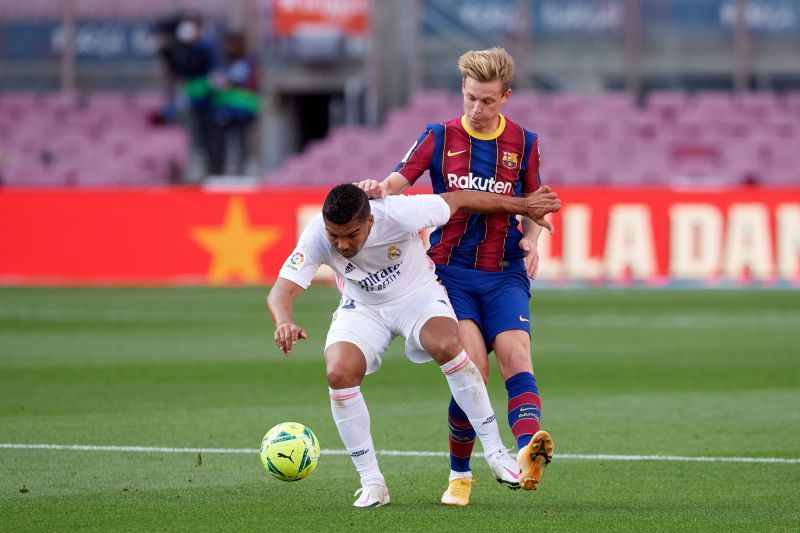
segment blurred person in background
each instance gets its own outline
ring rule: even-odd
[[[180,81],[179,68],[174,62],[175,50],[178,45],[176,34],[176,30],[182,19],[182,14],[176,13],[157,21],[152,27],[152,31],[156,44],[156,53],[163,63],[164,91],[165,103],[151,119],[155,123],[168,123],[174,121],[177,107],[177,89]]]
[[[243,176],[249,156],[249,135],[259,113],[260,105],[258,65],[254,58],[248,54],[245,36],[239,32],[231,32],[226,35],[223,42],[223,60],[221,66],[212,73],[211,78],[213,90],[211,110],[210,174],[215,175],[226,174],[228,157],[232,149],[236,152],[234,172]]]
[[[193,145],[201,150],[206,162],[207,170],[211,168],[212,138],[211,103],[211,85],[209,76],[218,64],[218,52],[213,39],[207,34],[202,14],[196,11],[187,11],[182,14],[164,19],[155,25],[158,43],[158,53],[165,65],[167,73],[167,90],[172,98],[161,113],[161,120],[169,121],[173,119],[177,109],[182,106],[174,88],[178,82],[183,83],[185,99],[188,103],[193,141]]]
[[[459,213],[431,234],[429,255],[456,311],[462,343],[487,382],[489,368],[488,353],[494,350],[508,393],[508,422],[517,441],[521,488],[535,491],[553,452],[553,438],[540,428],[541,403],[530,356],[530,280],[536,276],[538,265],[537,243],[542,227],[527,217],[522,217],[522,233],[514,216]],[[514,73],[514,60],[503,48],[467,52],[459,58],[458,65],[462,77],[463,115],[450,121],[429,125],[390,175],[380,183],[374,180],[364,180],[358,184],[372,197],[399,194],[429,170],[434,193],[473,189],[509,196],[528,196],[540,188],[538,136],[501,115],[501,109],[511,96],[510,86]],[[448,488],[440,501],[446,505],[468,506],[472,482],[470,463],[476,432],[452,396],[448,412],[451,468]]]

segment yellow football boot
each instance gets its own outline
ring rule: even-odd
[[[450,480],[448,488],[444,493],[441,499],[442,505],[464,506],[468,505],[471,491],[471,487],[474,481],[470,476],[466,478],[457,478]]]
[[[521,471],[520,480],[520,486],[525,490],[536,490],[538,486],[545,468],[551,461],[553,456],[554,445],[553,440],[549,433],[545,431],[538,431],[533,437],[527,446],[520,450],[517,459]]]

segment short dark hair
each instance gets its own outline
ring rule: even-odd
[[[361,222],[366,221],[370,214],[370,207],[368,198],[365,191],[352,184],[341,184],[333,188],[326,197],[323,205],[322,212],[324,219],[333,224],[339,225],[348,223],[355,219]]]

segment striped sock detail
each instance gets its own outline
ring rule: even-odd
[[[470,364],[471,361],[465,351],[461,350],[463,351],[453,359],[440,367],[444,374],[452,374],[461,370]]]
[[[541,403],[535,379],[532,373],[522,372],[513,376],[506,381],[506,386],[508,393],[508,419],[510,428],[517,442],[518,449],[521,449],[529,443],[533,435],[540,429],[541,411]]]
[[[340,402],[352,399],[357,397],[361,394],[360,390],[360,386],[350,388],[342,389],[333,389],[329,388],[329,396],[331,400]]]
[[[466,415],[454,399],[451,397],[448,412],[450,463],[452,471],[461,472],[470,472],[470,460],[475,442],[476,434]]]

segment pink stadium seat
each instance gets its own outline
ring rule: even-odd
[[[689,94],[672,91],[652,92],[640,110],[626,92],[587,96],[571,93],[544,94],[517,90],[505,110],[508,116],[539,134],[543,177],[550,183],[595,184],[664,184],[682,180],[700,183],[758,181],[764,183],[794,183],[797,178],[800,132],[800,93],[730,93],[711,91]],[[40,95],[32,92],[0,92],[0,144],[8,154],[3,171],[8,183],[112,184],[163,183],[190,159],[188,137],[183,129],[172,127],[152,127],[146,117],[163,103],[160,93],[94,93],[87,95],[57,93]],[[265,174],[265,182],[295,184],[309,183],[326,184],[367,177],[381,178],[390,172],[428,123],[457,116],[461,106],[459,93],[428,91],[412,96],[408,107],[390,112],[381,129],[348,126],[334,128],[326,138],[309,144],[304,153],[289,159],[281,170]],[[155,2],[141,9],[158,9]]]
[[[608,108],[619,109],[631,109],[636,107],[635,95],[633,93],[626,91],[613,91],[599,94],[592,99],[592,105]]]
[[[667,90],[654,90],[647,95],[646,102],[647,108],[668,109],[677,110],[686,106],[688,99],[688,95],[685,91]]]
[[[663,126],[661,122],[655,118],[635,115],[630,117],[625,117],[618,123],[619,133],[625,136],[642,139],[650,139],[656,137]]]
[[[33,158],[17,157],[12,157],[4,169],[4,183],[8,185],[33,186],[65,185],[66,174],[63,167],[52,165],[44,165],[38,160]]]
[[[675,91],[657,91],[649,95],[643,108],[636,107],[631,96],[625,93],[613,93],[591,97],[567,93],[546,95],[527,91],[516,91],[505,110],[508,116],[539,134],[543,180],[551,184],[714,185],[757,181],[763,183],[788,183],[797,178],[794,168],[800,168],[793,149],[800,135],[800,97],[789,94],[779,97],[757,93],[747,93],[733,97],[728,93],[716,91],[699,92],[691,95]],[[283,171],[269,174],[265,180],[271,182],[305,180],[316,183],[331,183],[363,177],[382,177],[392,170],[407,147],[423,130],[425,123],[434,121],[432,109],[447,105],[451,107],[442,118],[454,116],[460,107],[459,95],[440,92],[426,92],[412,98],[409,107],[392,111],[378,132],[363,128],[339,128],[285,165]],[[360,146],[359,157],[341,158],[341,152],[355,142]],[[797,116],[789,112],[797,106]]]
[[[542,141],[546,139],[553,141],[558,141],[568,135],[568,129],[569,125],[563,121],[561,121],[550,119],[534,119],[531,124],[531,129],[537,133]]]
[[[451,113],[452,104],[456,101],[456,97],[451,93],[447,91],[423,91],[413,94],[410,99],[409,107],[424,113],[430,113],[434,115],[445,114]]]
[[[777,93],[769,92],[745,92],[733,95],[733,106],[736,113],[753,120],[761,120],[780,115],[781,107],[781,100]]]
[[[707,121],[707,133],[710,139],[744,139],[750,137],[752,130],[758,128],[759,125],[740,117],[727,117],[723,116]]]
[[[785,118],[790,118],[796,120],[800,120],[800,90],[795,91],[789,91],[783,95],[783,107],[785,115]]]
[[[0,117],[7,117],[15,119],[19,119],[30,114],[31,112],[35,111],[39,104],[39,97],[36,93],[30,92],[4,92],[0,94]]]
[[[733,107],[733,98],[730,92],[724,91],[701,90],[690,95],[687,108],[698,108],[710,111],[728,113]]]
[[[770,136],[787,141],[796,140],[800,137],[800,120],[791,120],[790,118],[782,117],[772,119],[759,125],[758,131],[764,135]]]
[[[564,128],[564,133],[565,137],[572,138],[590,139],[602,137],[608,134],[609,126],[608,122],[594,120],[590,121],[586,121],[574,120],[569,126]]]
[[[0,140],[5,151],[10,152],[9,162],[4,165],[3,172],[6,183],[18,185],[64,184],[128,184],[163,183],[181,167],[187,164],[189,157],[188,135],[181,127],[154,127],[147,124],[145,112],[131,112],[131,108],[147,103],[147,96],[137,98],[125,93],[95,93],[87,96],[73,93],[52,93],[39,96],[35,93],[0,92]]]
[[[113,115],[123,115],[127,113],[131,103],[131,99],[128,94],[116,92],[117,93],[94,93],[88,98],[87,112],[93,115],[109,113]]]
[[[48,112],[71,112],[80,108],[84,103],[80,95],[76,93],[60,92],[49,93],[42,96],[42,104]]]
[[[140,93],[135,93],[131,98],[131,102],[135,109],[141,112],[146,112],[158,110],[165,104],[166,100],[165,96],[161,93],[157,92],[142,92]]]

